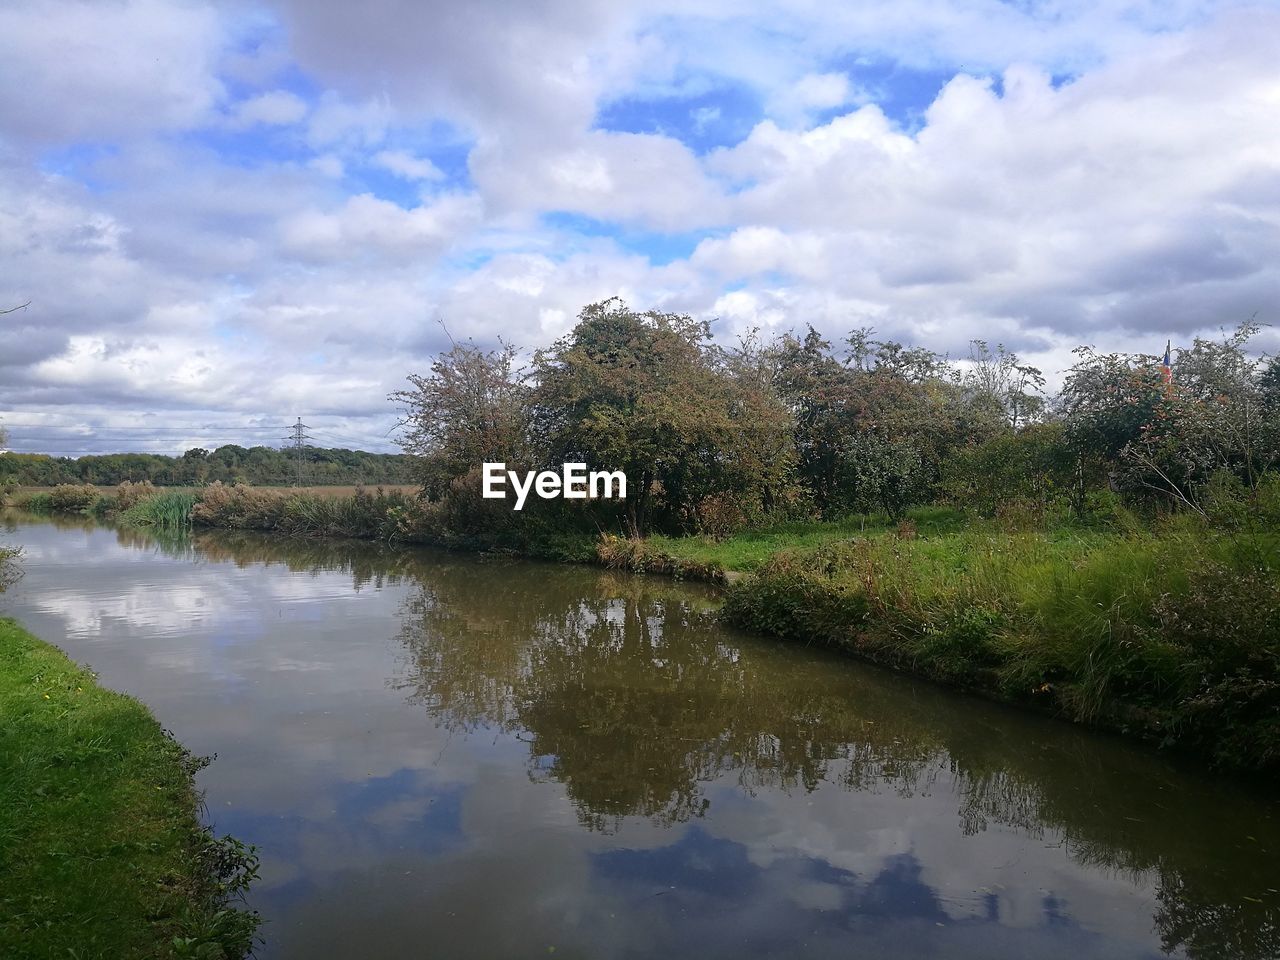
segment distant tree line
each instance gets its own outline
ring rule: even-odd
[[[143,453],[88,455],[76,458],[19,453],[0,453],[0,483],[10,481],[25,485],[89,484],[114,485],[127,481],[146,481],[163,486],[200,485],[217,481],[225,483],[243,482],[260,485],[289,484],[299,477],[295,451],[259,446],[224,445],[211,451],[196,447],[177,457]],[[303,449],[301,482],[312,485],[383,484],[404,484],[416,482],[411,458],[401,454],[380,454],[356,450],[310,447]]]
[[[1247,322],[1221,341],[1197,340],[1174,354],[1172,383],[1168,384],[1158,356],[1080,350],[1059,395],[1046,395],[1044,375],[1008,349],[976,340],[960,363],[930,350],[875,338],[874,331],[859,328],[836,345],[812,329],[766,341],[753,333],[731,348],[713,342],[708,324],[681,315],[633,309],[613,298],[584,308],[573,331],[519,367],[513,345],[487,351],[471,343],[456,344],[393,398],[405,407],[405,449],[416,456],[416,477],[439,510],[434,521],[474,532],[575,517],[582,523],[635,535],[654,532],[718,534],[760,522],[882,511],[897,518],[912,504],[952,500],[988,514],[1013,506],[1036,511],[1084,511],[1092,499],[1112,497],[1198,509],[1217,484],[1251,489],[1280,463],[1280,362],[1249,352],[1258,325]],[[584,461],[590,469],[625,469],[631,488],[626,504],[534,503],[531,516],[512,516],[509,503],[479,500],[480,463],[501,460],[512,469],[548,469],[567,461]]]

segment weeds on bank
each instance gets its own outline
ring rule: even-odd
[[[230,486],[215,483],[204,488],[191,514],[194,523],[203,526],[280,532],[292,536],[326,536],[384,540],[395,539],[399,531],[398,514],[409,507],[412,500],[400,491],[386,491],[380,488],[372,492],[359,488],[349,497],[326,497],[308,493],[295,494],[240,485]]]
[[[1182,514],[1148,526],[1134,524],[1111,530],[1006,531],[991,523],[930,537],[888,535],[835,542],[810,553],[782,553],[729,593],[724,614],[733,623],[794,639],[829,643],[911,671],[1013,699],[1042,701],[1076,720],[1130,728],[1167,743],[1182,743],[1206,749],[1225,765],[1249,768],[1280,767],[1280,545],[1270,530],[1220,530],[1199,517]]]

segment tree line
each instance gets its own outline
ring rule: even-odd
[[[857,328],[837,344],[811,329],[766,340],[754,332],[729,348],[714,341],[708,324],[684,315],[633,309],[617,297],[585,307],[572,331],[522,364],[514,344],[487,350],[469,342],[455,344],[392,398],[405,409],[405,443],[427,500],[441,505],[436,520],[477,532],[523,524],[572,522],[636,536],[653,532],[722,534],[752,524],[880,511],[899,518],[913,504],[952,500],[989,514],[1016,506],[1040,513],[1082,511],[1107,496],[1197,510],[1224,484],[1249,492],[1280,462],[1280,360],[1257,355],[1248,346],[1260,327],[1249,321],[1219,340],[1196,339],[1172,358],[1172,383],[1156,356],[1079,348],[1059,394],[1048,395],[1043,374],[1003,346],[974,340],[960,363],[929,349],[876,338],[874,330]],[[567,461],[628,473],[630,496],[621,504],[540,502],[532,517],[513,517],[508,503],[479,500],[480,464],[503,460],[511,469],[549,469]]]
[[[160,486],[201,485],[214,482],[266,485],[290,484],[299,478],[297,453],[263,446],[246,447],[230,444],[211,450],[192,448],[179,457],[142,453],[91,455],[74,458],[38,454],[0,453],[0,481],[35,486],[66,484],[116,485],[122,483],[147,481]],[[312,485],[383,484],[413,484],[415,473],[410,457],[402,454],[381,454],[349,449],[308,447],[302,451],[301,481]]]

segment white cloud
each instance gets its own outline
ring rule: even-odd
[[[5,135],[45,143],[85,139],[93,141],[144,134],[154,130],[185,130],[208,118],[223,95],[223,87],[212,70],[225,42],[215,10],[201,3],[163,3],[156,0],[109,2],[21,0],[0,7],[0,110]]]
[[[274,90],[250,98],[236,105],[232,118],[232,124],[242,128],[260,124],[270,126],[287,126],[298,122],[307,114],[307,104],[298,96],[288,91]]]
[[[440,252],[481,220],[482,213],[478,198],[465,195],[448,195],[409,210],[367,194],[351,197],[341,208],[331,212],[305,211],[292,217],[282,225],[282,244],[288,252],[312,260],[359,259],[376,253],[392,258],[425,256]]]
[[[471,174],[488,202],[499,212],[526,210],[566,210],[605,220],[615,220],[665,230],[688,229],[717,224],[723,215],[723,200],[715,183],[705,175],[693,153],[678,140],[661,135],[590,131],[566,143],[537,145],[482,142],[471,156]]]
[[[721,331],[814,325],[832,336],[868,323],[888,335],[960,354],[971,336],[1001,339],[1057,370],[1080,339],[1137,348],[1250,316],[1280,320],[1280,86],[1274,64],[1280,21],[1273,10],[1226,4],[1099,3],[1054,7],[926,0],[848,5],[792,3],[751,10],[714,0],[677,5],[598,4],[408,6],[284,2],[257,9],[146,2],[32,3],[0,9],[0,304],[34,302],[0,328],[0,412],[95,407],[103,417],[185,405],[195,394],[242,411],[339,407],[372,422],[388,413],[383,396],[442,343],[437,316],[457,335],[534,347],[565,331],[584,304],[611,295],[722,320]],[[877,104],[893,77],[863,87],[865,66],[941,69],[952,78],[921,116]],[[677,133],[743,130],[745,102],[763,110],[741,141],[704,156]],[[394,173],[425,198],[408,208],[374,192],[387,178],[361,180],[371,167]],[[601,129],[601,107],[630,99],[646,133]],[[262,150],[224,156],[215,145],[230,124]],[[438,150],[466,154],[467,174],[447,176],[429,160]],[[288,70],[303,74],[321,93],[301,96],[283,89]]]
[[[341,146],[354,148],[375,146],[381,143],[395,118],[394,110],[386,97],[376,97],[357,102],[351,102],[330,91],[322,97],[309,118],[307,137],[309,144],[318,148]]]
[[[373,159],[375,164],[406,180],[415,181],[427,180],[432,181],[443,179],[445,174],[429,159],[418,157],[406,151],[400,150],[384,150],[376,154]]]
[[[856,93],[846,74],[829,72],[825,73],[808,73],[770,96],[766,108],[770,115],[789,122],[804,123],[816,112],[838,108],[858,99],[864,99],[866,94]]]

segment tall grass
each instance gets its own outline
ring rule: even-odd
[[[855,515],[833,521],[793,521],[758,527],[748,527],[721,539],[704,536],[679,537],[653,536],[646,540],[652,550],[678,560],[720,568],[725,571],[748,572],[760,567],[781,550],[806,550],[858,536],[871,536],[892,531],[900,524],[883,514]],[[964,512],[950,507],[930,506],[908,510],[907,520],[920,534],[932,534],[960,529],[968,523]]]
[[[227,486],[216,483],[205,488],[191,513],[193,523],[202,526],[271,531],[293,536],[314,537],[328,536],[367,539],[395,540],[400,530],[398,517],[411,506],[412,500],[402,492],[358,489],[349,497],[322,496],[306,492],[295,493],[244,486]]]
[[[179,530],[190,526],[193,509],[198,501],[198,494],[190,491],[168,490],[145,499],[139,500],[118,515],[121,522],[136,526],[152,526],[168,530]]]
[[[1079,721],[1133,729],[1160,741],[1200,747],[1230,766],[1280,768],[1280,543],[1267,531],[1215,530],[1198,518],[1178,516],[1149,529],[1010,533],[988,526],[927,538],[889,536],[840,542],[806,554],[783,554],[729,592],[724,613],[731,622],[788,638],[832,644],[891,665],[1014,700],[1037,701]]]

